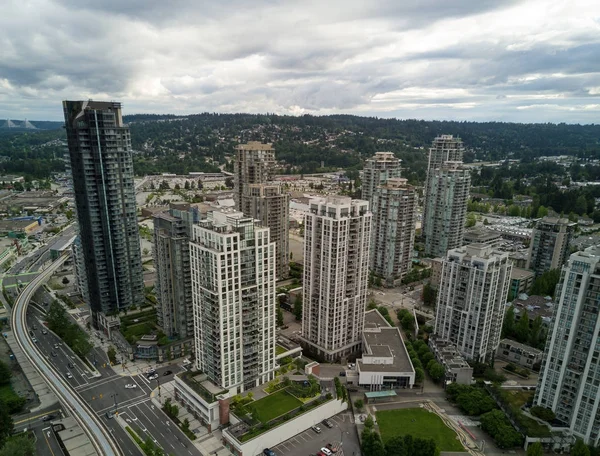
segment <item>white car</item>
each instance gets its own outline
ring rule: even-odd
[[[156,373],[154,374],[153,374],[149,376],[148,375],[148,380],[154,380],[158,378],[160,376]]]
[[[65,376],[66,376],[67,379],[72,379],[73,377],[71,373],[70,372],[66,372]]]
[[[128,384],[124,386],[126,387],[124,388],[128,389],[132,389],[137,388],[137,384]]]
[[[332,454],[332,452],[328,449],[324,447],[322,449],[321,447],[321,452],[327,456],[331,456]]]

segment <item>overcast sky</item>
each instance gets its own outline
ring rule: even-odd
[[[90,99],[123,101],[125,113],[271,112],[285,114],[316,114],[345,113],[405,118],[539,122],[600,123],[600,5],[597,0],[525,0],[521,1],[481,0],[226,0],[212,1],[170,0],[2,0],[0,19],[0,119],[62,120],[61,99]]]

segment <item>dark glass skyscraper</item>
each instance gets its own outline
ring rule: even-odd
[[[137,221],[130,130],[123,123],[120,103],[110,102],[89,101],[64,101],[63,106],[81,241],[81,248],[85,262],[88,289],[94,327],[98,327],[98,313],[109,313],[122,310],[141,303],[143,299],[143,284],[140,245]]]

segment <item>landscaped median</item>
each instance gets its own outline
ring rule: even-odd
[[[144,442],[135,431],[128,426],[125,426],[125,428],[128,433],[135,442],[139,448],[143,451],[145,455],[150,456],[156,456],[157,454],[164,454],[161,449],[159,453],[157,451],[159,448],[154,443],[150,437],[147,437]]]

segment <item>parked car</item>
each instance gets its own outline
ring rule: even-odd
[[[333,453],[336,453],[337,451],[337,449],[333,447],[333,445],[331,443],[327,443],[325,447]]]
[[[329,428],[333,428],[333,424],[327,419],[325,419],[324,421],[323,419],[323,424]]]
[[[340,377],[344,377],[346,376],[346,372],[344,371],[340,371],[339,375]]]
[[[327,448],[323,447],[322,449],[321,447],[321,452],[325,454],[327,456],[332,456],[332,451]]]
[[[266,456],[276,456],[274,452],[268,448],[266,448],[263,450],[263,454]]]
[[[319,427],[315,425],[316,426],[313,426],[311,427],[313,431],[314,431],[319,434],[320,432],[321,434],[321,430],[320,427]]]

